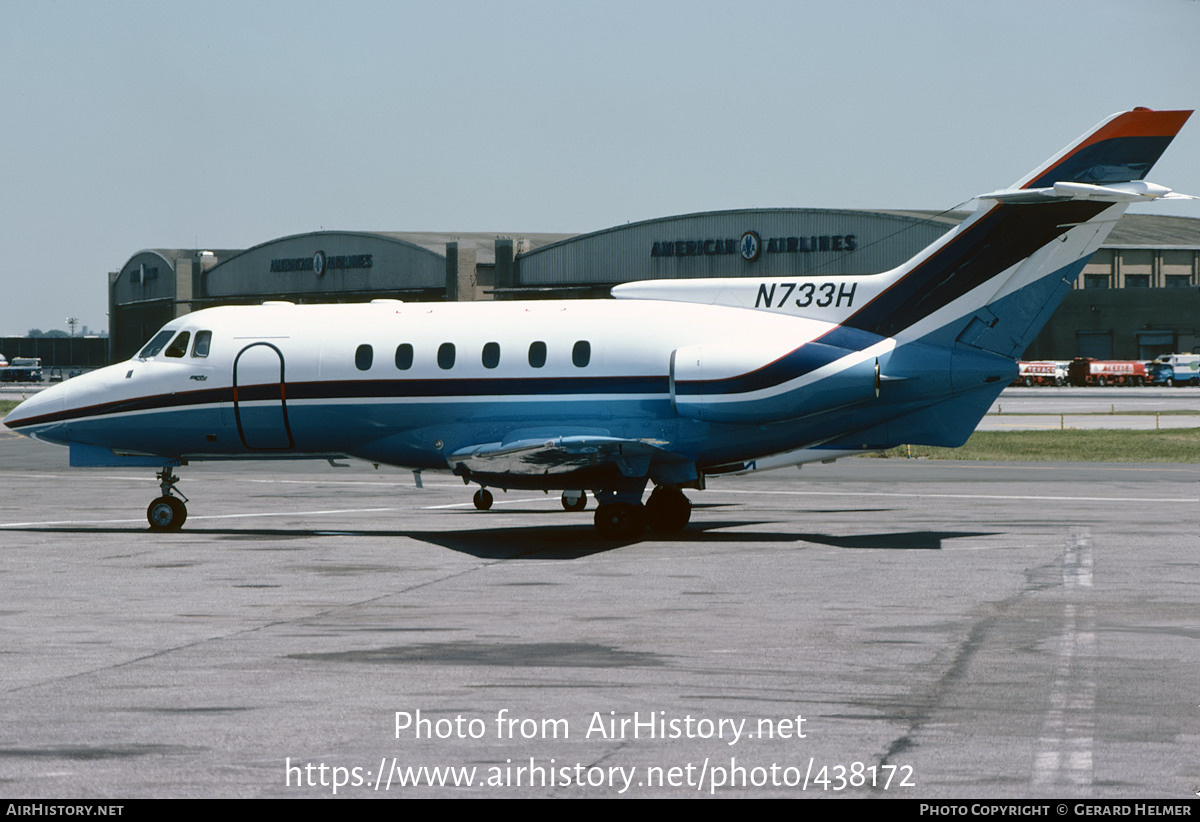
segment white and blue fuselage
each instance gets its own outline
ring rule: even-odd
[[[23,404],[15,422],[23,433],[78,450],[107,449],[119,456],[165,456],[182,460],[352,456],[411,468],[453,468],[464,450],[496,443],[576,437],[639,441],[705,468],[799,448],[878,423],[875,361],[887,362],[895,341],[855,331],[855,349],[820,341],[846,332],[828,322],[707,305],[641,299],[637,301],[543,301],[523,303],[404,304],[393,301],[346,305],[224,307],[194,312],[163,327],[164,341],[129,361],[94,371],[44,392]],[[577,487],[557,465],[537,483]],[[843,409],[835,424],[821,419],[820,412]]]
[[[282,459],[347,456],[416,469],[445,469],[484,487],[592,490],[600,504],[595,521],[602,534],[629,537],[646,525],[670,531],[686,526],[691,507],[680,488],[703,488],[705,476],[795,464],[902,444],[962,445],[1017,370],[1017,362],[1129,203],[1182,196],[1142,179],[1190,114],[1137,109],[1110,117],[1009,188],[982,196],[975,214],[893,271],[874,275],[644,282],[615,287],[615,300],[411,304],[379,299],[368,304],[232,306],[195,311],[167,324],[136,357],[50,388],[14,409],[4,423],[20,433],[70,446],[72,465],[160,465],[163,495],[147,511],[153,528],[178,529],[187,511],[173,492],[173,466],[200,459]],[[643,507],[640,499],[648,483],[657,487]]]

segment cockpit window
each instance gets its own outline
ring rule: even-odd
[[[209,354],[212,332],[208,330],[197,332],[192,351],[192,356],[199,358],[207,357]]]
[[[148,344],[138,354],[139,358],[144,359],[152,357],[159,353],[175,333],[175,330],[164,330],[156,334]]]
[[[190,332],[184,331],[177,336],[167,348],[165,352],[166,357],[180,358],[185,355],[191,337]]]

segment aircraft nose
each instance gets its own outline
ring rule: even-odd
[[[3,424],[15,432],[32,436],[38,436],[39,431],[47,430],[54,423],[59,420],[66,407],[67,383],[64,382],[44,389],[25,400],[8,414],[3,420]]]

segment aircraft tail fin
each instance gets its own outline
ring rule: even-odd
[[[1137,107],[1106,119],[1008,188],[980,195],[977,211],[898,268],[877,274],[848,276],[812,274],[756,280],[748,277],[637,281],[613,287],[612,296],[625,299],[653,299],[718,304],[808,317],[903,341],[922,340],[940,345],[966,344],[1010,358],[1019,356],[1049,319],[1084,266],[1130,203],[1187,197],[1143,179],[1191,114],[1187,111],[1157,111]]]
[[[889,285],[843,321],[844,325],[884,336],[946,344],[962,343],[1006,356],[1019,356],[1046,322],[1084,266],[1130,203],[1185,196],[1142,180],[1192,112],[1138,109],[1111,116],[1007,189],[979,196],[979,209],[950,232],[888,275]]]
[[[1050,186],[1060,182],[1074,182],[1100,185],[1141,180],[1159,158],[1192,113],[1188,111],[1155,111],[1141,107],[1115,114],[1106,119],[1012,186],[1016,189],[1033,189]]]

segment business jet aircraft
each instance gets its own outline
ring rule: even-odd
[[[615,300],[413,304],[383,299],[355,305],[296,305],[274,302],[200,310],[170,322],[133,358],[49,388],[21,404],[4,421],[12,430],[69,447],[72,466],[158,466],[161,494],[147,509],[152,530],[177,530],[187,516],[174,468],[193,460],[351,457],[415,469],[445,469],[481,486],[475,505],[490,506],[490,488],[564,490],[563,506],[582,509],[587,489],[597,498],[596,528],[604,538],[635,538],[646,527],[673,532],[686,526],[692,508],[682,489],[703,489],[706,476],[820,461],[904,443],[961,446],[1017,370],[1016,362],[1129,203],[1184,196],[1142,180],[1192,112],[1136,109],[1110,117],[1010,188],[981,195],[977,212],[905,264],[879,275],[637,282],[614,288]],[[648,482],[656,486],[644,505],[641,501]]]

